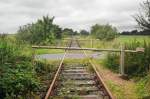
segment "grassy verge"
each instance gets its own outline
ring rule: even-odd
[[[35,52],[35,54],[51,54],[64,53],[64,50],[56,49],[58,50],[54,49],[36,49]]]
[[[136,94],[134,91],[135,91],[135,84],[134,86],[133,82],[127,81],[123,81],[118,78],[116,78],[120,75],[113,73],[106,68],[102,65],[99,65],[103,62],[98,60],[93,60],[93,61],[96,65],[98,70],[102,76],[105,82],[109,89],[112,93],[115,98],[118,99],[137,99]]]
[[[112,93],[116,98],[117,99],[149,99],[150,94],[148,89],[149,84],[146,82],[149,82],[150,77],[149,76],[143,77],[145,78],[140,78],[140,80],[136,80],[136,82],[134,78],[129,80],[124,80],[120,78],[118,73],[115,73],[111,71],[104,66],[102,64],[102,60],[93,60],[93,61],[96,65],[98,70],[102,76],[106,84]]]

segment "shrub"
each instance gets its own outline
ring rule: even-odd
[[[28,46],[24,46],[20,44],[18,43],[20,42],[10,42],[5,39],[1,39],[0,37],[0,65],[1,63],[0,70],[0,99],[8,98],[9,97],[10,99],[15,98],[13,99],[18,99],[19,97],[23,97],[27,99],[27,97],[30,97],[31,93],[38,89],[39,82],[38,80],[32,64],[31,62],[32,58],[31,56],[32,56],[30,52],[31,52],[29,47]]]
[[[117,37],[117,29],[114,27],[108,24],[104,25],[101,25],[97,24],[93,26],[92,26],[91,30],[91,34],[96,38],[102,40],[112,40]]]
[[[142,76],[146,75],[149,69],[150,63],[150,42],[144,42],[146,41],[142,42],[134,41],[135,42],[127,43],[125,45],[125,49],[131,50],[135,50],[137,47],[141,47],[145,48],[145,52],[143,53],[125,53],[125,73],[131,76]],[[118,71],[119,69],[119,55],[115,53],[108,53],[108,54],[104,62],[104,65],[109,68],[113,70],[114,71]]]
[[[125,69],[127,74],[134,75],[136,76],[137,75],[141,76],[146,75],[149,69],[150,63],[150,42],[145,42],[145,41],[143,42],[139,42],[135,41],[131,43],[126,43],[125,45],[125,49],[128,49],[133,50],[137,48],[137,47],[141,47],[145,48],[145,49],[144,53],[139,53],[141,52],[137,53],[126,53],[125,56],[125,64],[126,68]]]
[[[109,52],[103,62],[104,65],[108,68],[114,71],[114,72],[118,72],[119,70],[119,55],[118,54]]]

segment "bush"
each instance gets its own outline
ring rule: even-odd
[[[31,52],[29,47],[24,45],[24,46],[18,43],[20,42],[10,42],[5,39],[1,39],[0,37],[0,65],[1,63],[0,70],[0,99],[8,98],[13,99],[11,98],[17,99],[21,97],[27,98],[30,97],[33,92],[38,89],[39,83],[39,82],[36,75],[35,74],[34,68],[31,62],[32,58]]]
[[[95,24],[97,25],[92,26],[91,30],[91,34],[96,38],[100,40],[112,40],[117,37],[117,30],[114,26],[113,28],[111,25],[108,24],[104,25]]]
[[[126,53],[125,56],[125,63],[126,69],[125,69],[127,74],[136,75],[134,76],[139,75],[139,76],[142,75],[140,76],[146,75],[149,69],[150,63],[150,42],[145,42],[145,41],[141,43],[142,42],[133,41],[135,42],[125,44],[125,48],[128,49],[134,50],[135,49],[138,47],[142,47],[145,48],[145,52],[143,53]]]
[[[135,50],[137,47],[141,47],[145,48],[145,52],[143,53],[125,53],[125,73],[131,76],[143,76],[147,75],[148,69],[149,71],[150,61],[150,42],[144,42],[146,41],[142,42],[135,41],[131,43],[126,43],[125,45],[125,49],[131,50]],[[119,69],[119,55],[115,53],[108,53],[108,54],[104,62],[104,65],[109,68],[113,70],[114,71],[118,71]]]
[[[16,39],[22,40],[31,44],[38,44],[38,45],[40,44],[45,45],[54,43],[55,38],[56,39],[60,39],[62,35],[62,29],[57,25],[56,25],[53,23],[54,17],[50,18],[49,16],[43,16],[43,18],[42,19],[38,19],[35,23],[28,24],[20,27],[18,31],[16,37],[18,38]]]
[[[104,66],[105,66],[110,69],[114,71],[114,72],[118,72],[119,70],[119,55],[115,53],[108,53],[106,57],[106,60],[105,58],[103,62]]]
[[[36,77],[35,74],[35,73],[29,65],[31,63],[26,63],[26,66],[23,62],[23,64],[17,64],[19,65],[15,67],[17,68],[10,69],[12,68],[6,69],[5,73],[3,73],[1,80],[1,85],[3,86],[1,86],[5,91],[6,95],[9,96],[17,98],[21,96],[25,97],[29,96],[26,94],[31,94],[31,92],[33,92],[38,89],[39,83],[37,82],[39,82]]]

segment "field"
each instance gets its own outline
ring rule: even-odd
[[[143,41],[150,42],[150,36],[120,36],[116,38],[112,41],[101,41],[97,39],[93,39],[93,38],[89,36],[87,37],[77,37],[79,38],[79,42],[80,42],[82,47],[87,48],[120,48],[121,45],[126,43],[135,42],[133,41],[141,42],[145,42]]]
[[[116,38],[116,42],[122,42],[122,43],[134,41],[134,40],[142,42],[145,40],[146,41],[150,41],[150,36],[137,36],[133,35],[135,36],[118,36],[120,37]]]

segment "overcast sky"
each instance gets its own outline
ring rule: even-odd
[[[136,23],[132,16],[139,12],[138,11],[140,6],[139,4],[143,1],[145,0],[0,0],[0,32],[7,32],[12,33],[16,32],[19,26],[24,25],[28,23],[34,22],[39,18],[40,18],[44,15],[55,16],[55,20],[54,22],[62,27],[67,27],[72,28],[76,30],[85,29],[89,30],[92,25],[97,23],[102,24],[110,23],[111,24],[115,26],[120,30],[129,30],[133,29],[136,24]]]

